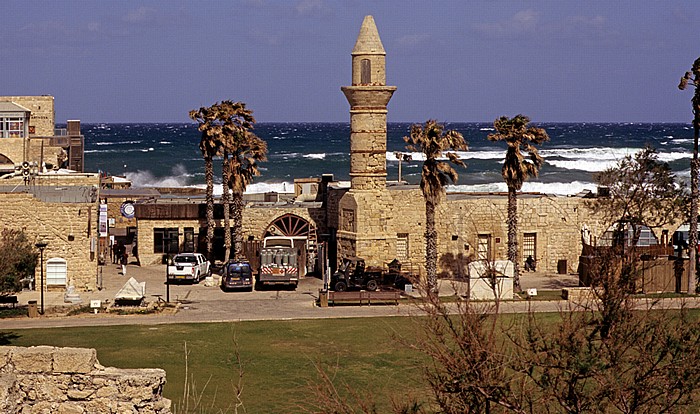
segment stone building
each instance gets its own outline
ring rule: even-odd
[[[0,210],[0,229],[22,229],[32,243],[45,242],[44,261],[38,265],[35,280],[28,281],[33,288],[57,289],[62,290],[69,286],[74,286],[80,290],[92,290],[96,288],[97,261],[99,174],[83,173],[83,137],[80,132],[80,121],[68,121],[66,129],[55,130],[54,98],[50,96],[12,96],[0,98],[0,199],[2,203]],[[68,171],[60,167],[70,168],[74,171]],[[38,280],[43,272],[44,280]]]
[[[0,101],[0,174],[25,171],[32,168],[43,171],[54,169],[65,168],[82,173],[84,166],[84,139],[80,131],[80,121],[74,120],[68,120],[65,129],[55,129],[54,97],[50,96],[1,96]]]
[[[37,266],[35,279],[32,284],[37,289],[43,285],[46,290],[63,290],[70,285],[82,291],[95,289],[98,266],[97,254],[99,178],[98,174],[50,172],[46,173],[34,172],[28,178],[20,176],[7,178],[0,180],[0,198],[2,205],[0,212],[0,229],[16,229],[23,230],[31,243],[45,242],[47,245],[43,253],[44,262]],[[43,272],[44,277],[43,284],[39,277]]]

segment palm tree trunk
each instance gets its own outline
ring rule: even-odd
[[[206,191],[206,218],[207,226],[206,243],[207,249],[206,253],[208,260],[212,263],[214,263],[213,250],[214,224],[214,209],[213,186],[214,175],[213,170],[213,161],[211,156],[207,155],[205,157],[205,169]]]
[[[698,216],[699,176],[698,178],[700,160],[698,160],[698,143],[700,132],[700,123],[699,114],[696,109],[693,123],[694,129],[694,138],[693,157],[691,163],[691,197],[689,239],[689,257],[688,294],[695,294],[696,284],[696,256],[697,248]]]
[[[427,289],[429,294],[437,293],[437,233],[435,227],[435,203],[429,200],[426,200],[426,231],[425,235],[426,243],[426,259]]]
[[[224,214],[224,236],[225,250],[224,263],[228,263],[230,256],[231,248],[231,244],[230,207],[229,187],[230,175],[229,154],[225,151],[223,155],[222,172],[222,199]]]
[[[234,248],[234,259],[239,260],[243,258],[242,246],[243,242],[242,231],[242,220],[243,198],[243,193],[233,191],[232,196],[231,211],[233,220],[234,238],[233,246]]]
[[[514,288],[517,292],[521,291],[518,252],[517,227],[517,195],[515,187],[508,187],[508,212],[507,216],[508,232],[508,258],[514,265],[513,271],[514,275]]]

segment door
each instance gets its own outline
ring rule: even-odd
[[[477,255],[477,260],[491,260],[491,253],[490,242],[491,236],[487,234],[478,234]]]

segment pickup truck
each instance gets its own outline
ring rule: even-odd
[[[167,277],[169,282],[184,281],[189,281],[193,283],[197,283],[202,279],[211,275],[211,270],[210,263],[203,254],[197,253],[181,253],[174,256],[167,269]]]

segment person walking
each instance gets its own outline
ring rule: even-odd
[[[125,276],[126,276],[127,271],[128,253],[127,255],[126,250],[125,248],[121,257],[122,275]]]
[[[119,255],[120,251],[118,242],[114,242],[112,245],[111,253],[112,264],[116,264],[119,263],[120,256]]]

